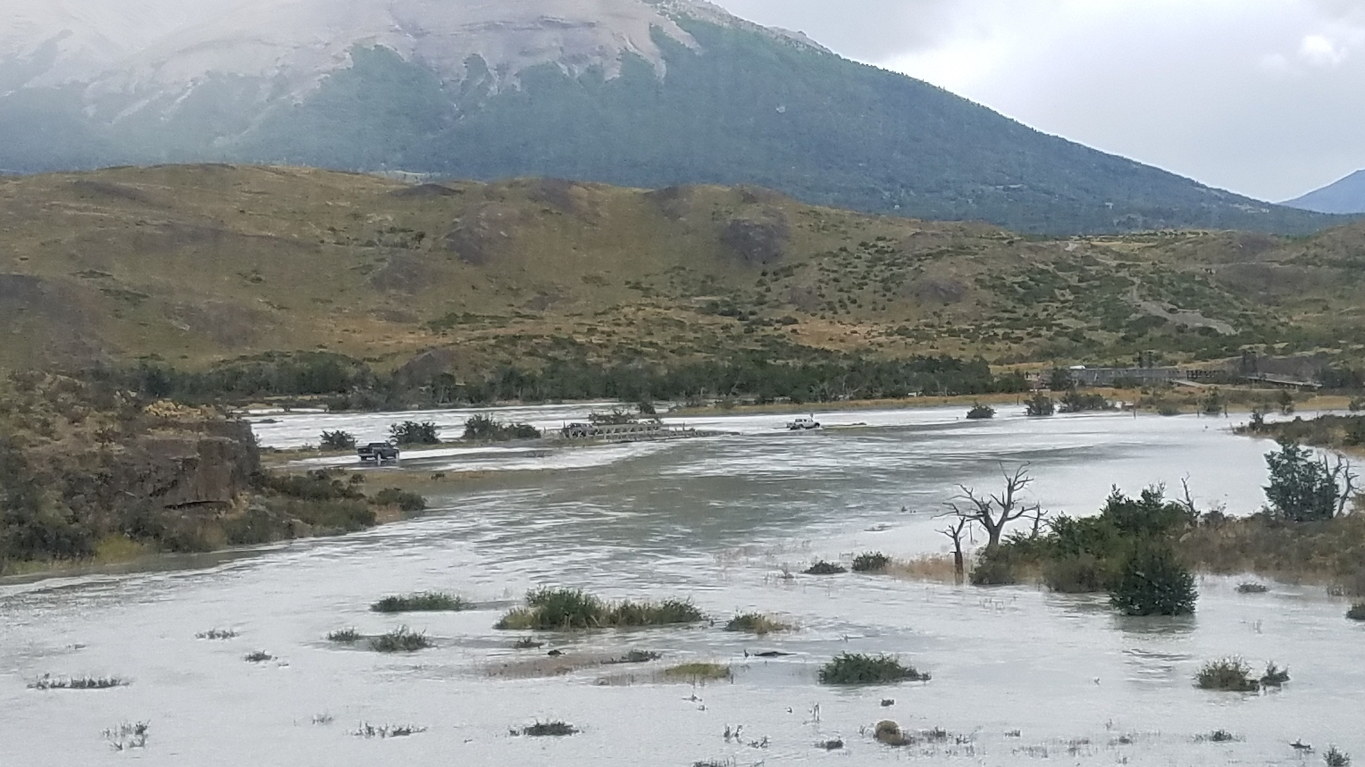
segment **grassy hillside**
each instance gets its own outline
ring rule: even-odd
[[[0,322],[7,331],[0,364],[12,368],[151,359],[190,368],[269,351],[328,351],[364,360],[380,370],[407,366],[424,377],[443,371],[463,375],[507,364],[530,368],[556,358],[625,362],[711,359],[745,349],[776,361],[829,350],[889,359],[914,353],[979,354],[998,362],[1128,360],[1138,351],[1156,349],[1169,361],[1233,356],[1248,345],[1288,352],[1328,349],[1359,355],[1365,338],[1365,227],[1342,228],[1303,240],[1230,233],[1169,233],[1055,240],[1023,237],[985,225],[929,223],[807,206],[763,189],[688,187],[651,191],[547,180],[412,186],[369,176],[273,167],[172,166],[0,179]]]

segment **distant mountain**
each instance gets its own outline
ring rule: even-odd
[[[195,3],[155,0],[8,0],[0,46],[0,168],[23,172],[204,160],[279,163],[482,179],[548,176],[648,187],[693,183],[756,184],[781,190],[808,202],[923,218],[985,220],[1026,232],[1077,233],[1172,228],[1240,229],[1299,233],[1323,228],[1334,219],[1249,199],[1044,134],[926,83],[840,58],[799,34],[760,27],[698,0],[207,0]]]
[[[1283,203],[1285,206],[1323,213],[1338,214],[1365,214],[1365,170],[1360,170],[1332,184]]]

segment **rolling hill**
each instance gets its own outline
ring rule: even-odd
[[[216,161],[268,163],[491,180],[525,176],[556,177],[652,188],[686,184],[748,184],[774,188],[808,203],[937,220],[981,220],[1028,233],[1094,233],[1193,227],[1307,234],[1338,222],[1331,217],[1259,202],[1044,134],[926,83],[843,59],[802,36],[751,24],[699,0],[513,0],[451,3],[428,0],[303,0],[287,3],[234,0],[187,4],[162,0],[138,0],[111,14],[103,0],[12,0],[0,47],[0,170],[39,172],[125,164]]]
[[[100,172],[0,178],[0,367],[76,368],[150,360],[189,369],[254,355],[324,351],[423,376],[536,366],[563,359],[644,364],[719,358],[742,351],[777,361],[845,351],[883,360],[917,353],[982,355],[995,362],[1126,359],[1153,348],[1170,360],[1226,358],[1249,346],[1285,353],[1325,349],[1360,356],[1365,333],[1365,226],[1353,225],[1306,238],[1215,232],[1059,238],[1024,237],[989,225],[926,222],[809,206],[764,189],[687,186],[648,190],[557,180],[408,184],[367,175],[292,168],[209,165],[111,169]]]

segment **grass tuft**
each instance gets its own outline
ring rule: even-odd
[[[679,679],[686,679],[694,681],[712,681],[730,679],[732,675],[729,665],[705,662],[691,662],[664,669],[663,674],[666,678]]]
[[[1329,767],[1350,767],[1352,761],[1349,755],[1338,750],[1335,746],[1331,746],[1328,751],[1324,753],[1324,762]]]
[[[517,734],[530,737],[561,737],[575,735],[580,731],[567,722],[557,721],[539,722],[521,729]]]
[[[841,738],[835,738],[830,740],[820,741],[815,744],[817,748],[828,751],[843,749],[845,744]]]
[[[819,560],[803,571],[804,574],[811,575],[833,575],[846,573],[847,569],[841,565],[823,560]]]
[[[1268,592],[1269,588],[1265,584],[1254,582],[1243,582],[1236,587],[1237,592],[1243,594],[1262,594]]]
[[[660,602],[637,602],[625,601],[609,604],[592,595],[576,589],[540,589],[527,594],[527,606],[511,610],[494,625],[496,629],[541,631],[660,626],[701,622],[706,618],[691,601],[671,599]]]
[[[604,661],[605,665],[637,664],[650,662],[662,658],[662,653],[635,649],[629,651],[624,655],[616,658],[612,658]]]
[[[907,681],[927,681],[932,677],[927,673],[922,673],[911,666],[906,666],[893,656],[844,653],[825,664],[819,671],[820,684],[837,685],[886,684]]]
[[[406,625],[395,630],[371,639],[370,646],[372,650],[383,653],[412,652],[433,647],[435,643],[423,633],[413,632]]]
[[[1224,729],[1219,729],[1209,733],[1200,735],[1196,737],[1196,742],[1201,742],[1224,743],[1237,741],[1241,739],[1234,734]]]
[[[362,639],[362,635],[354,628],[347,628],[331,632],[326,637],[328,641],[336,643],[347,644],[353,644]]]
[[[387,596],[374,603],[371,607],[371,611],[385,613],[451,611],[460,611],[470,609],[472,604],[458,596],[439,592],[424,592],[411,594]]]
[[[752,633],[761,636],[774,632],[789,631],[793,629],[790,624],[780,621],[770,616],[759,613],[746,613],[738,615],[730,620],[723,629],[727,631]]]
[[[238,636],[238,632],[231,629],[220,629],[216,628],[208,631],[196,634],[196,639],[207,640],[226,640],[234,638]]]
[[[1195,678],[1196,686],[1201,689],[1232,692],[1257,692],[1260,688],[1260,682],[1251,676],[1251,668],[1240,658],[1231,657],[1208,662],[1200,669]]]
[[[60,678],[44,675],[43,677],[28,685],[28,689],[43,690],[99,690],[127,686],[130,681],[116,677],[82,677]]]
[[[245,661],[253,663],[261,663],[270,661],[275,659],[275,657],[267,652],[260,650],[256,650],[243,657]]]
[[[352,735],[369,739],[376,738],[383,739],[410,736],[414,734],[425,732],[427,728],[411,725],[375,725],[368,723],[361,723]]]

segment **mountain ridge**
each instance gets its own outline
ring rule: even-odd
[[[1339,221],[1330,217],[1269,205],[1041,133],[926,83],[838,57],[798,34],[760,27],[698,0],[573,0],[481,2],[453,6],[428,0],[352,0],[343,6],[306,0],[265,15],[259,3],[187,34],[160,33],[172,43],[145,49],[91,79],[54,82],[30,78],[35,60],[0,49],[0,82],[24,82],[0,98],[0,131],[13,139],[0,147],[0,166],[28,172],[167,162],[267,162],[355,170],[400,170],[456,178],[551,176],[650,187],[692,183],[755,184],[779,189],[809,202],[921,218],[985,220],[1025,232],[1049,233],[1214,227],[1306,234]],[[61,8],[79,7],[95,0],[62,0]],[[138,0],[143,11],[167,0]]]
[[[1358,214],[1365,213],[1365,169],[1361,169],[1326,186],[1282,203],[1283,205],[1321,213],[1334,214]]]

